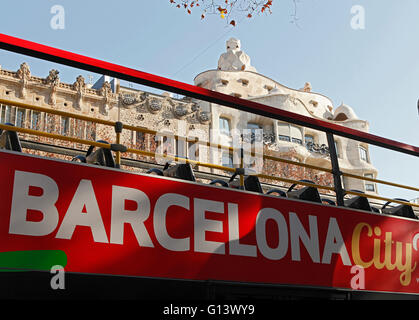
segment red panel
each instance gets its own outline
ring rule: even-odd
[[[140,175],[114,170],[5,152],[0,152],[0,251],[25,250],[63,250],[69,260],[64,270],[74,272],[199,280],[207,279],[262,283],[300,285],[398,292],[419,293],[418,242],[419,234],[417,221],[304,202],[147,175]],[[30,216],[37,210],[36,219]],[[353,266],[362,265],[363,269]]]

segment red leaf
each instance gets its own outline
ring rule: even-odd
[[[249,13],[247,16],[249,18],[253,17],[251,16],[253,15]]]
[[[231,25],[236,26],[236,24],[234,20],[233,19],[230,23]]]

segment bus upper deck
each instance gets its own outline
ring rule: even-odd
[[[2,134],[0,141],[1,147],[10,151],[1,151],[3,213],[1,226],[2,252],[39,251],[64,252],[63,266],[75,279],[82,273],[100,278],[106,275],[139,277],[144,281],[185,281],[194,280],[206,289],[223,288],[220,292],[246,296],[246,288],[252,287],[253,296],[265,289],[268,296],[286,292],[285,296],[293,296],[290,291],[310,292],[310,297],[326,292],[327,297],[357,296],[352,280],[356,271],[365,275],[365,281],[359,289],[372,293],[386,292],[417,295],[418,225],[416,220],[419,205],[403,199],[394,199],[343,188],[342,177],[351,177],[415,191],[419,188],[347,173],[340,170],[334,137],[340,136],[418,157],[419,148],[327,122],[127,68],[0,34],[0,47],[6,50],[103,74],[267,117],[319,130],[326,133],[330,155],[330,167],[326,168],[264,154],[260,155],[263,160],[275,161],[330,173],[333,179],[333,185],[321,185],[308,180],[297,180],[282,176],[259,173],[244,166],[247,149],[198,141],[205,146],[225,149],[238,154],[239,166],[231,167],[128,147],[120,141],[124,130],[159,135],[155,130],[24,103],[16,100],[0,100],[1,104],[100,124],[114,129],[115,141],[94,141],[1,123]],[[22,135],[26,137],[38,136],[57,141],[68,141],[87,146],[87,150],[78,150],[21,139]],[[74,163],[21,154],[24,148],[70,155]],[[135,154],[150,158],[162,157],[166,162],[160,164],[128,158],[126,154]],[[147,169],[145,174],[121,170],[121,166]],[[192,170],[194,166],[216,170],[229,175],[218,175],[213,172]],[[173,135],[173,139],[189,141],[185,136]],[[287,183],[287,188],[268,181]],[[197,184],[197,177],[206,182]]]

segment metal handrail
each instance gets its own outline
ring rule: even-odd
[[[97,123],[114,127],[117,122],[98,118],[95,118],[83,115],[68,112],[59,110],[36,106],[25,103],[14,101],[12,100],[0,99],[0,104],[12,106],[20,108],[33,110],[72,118]],[[265,159],[276,161],[308,168],[326,172],[332,173],[331,169],[321,167],[276,157],[259,153],[251,153],[257,155],[261,155]],[[176,135],[172,135],[176,139],[181,139],[187,142],[194,142],[211,147],[219,148],[233,152],[239,151],[232,147],[200,140],[197,141],[191,138],[183,137]],[[129,130],[150,134],[157,134],[158,131],[153,130],[142,127],[138,127],[130,125],[123,124],[123,128]]]
[[[45,137],[55,139],[71,142],[89,145],[91,146],[100,147],[107,149],[111,149],[111,145],[109,144],[93,141],[77,138],[66,136],[50,133],[36,130],[18,127],[8,125],[4,124],[0,124],[0,129],[4,130],[13,131]]]
[[[13,131],[46,137],[49,138],[89,145],[109,149],[111,149],[111,145],[106,143],[97,142],[83,139],[65,136],[36,130],[18,127],[2,124],[0,124],[0,129]],[[132,148],[127,148],[125,152],[154,157],[160,156],[168,158],[175,161],[184,161],[184,162],[205,167],[222,170],[234,173],[237,170],[234,168],[197,161],[181,157],[156,153]],[[273,180],[289,183],[294,183],[326,190],[335,191],[335,188],[302,181],[263,174],[258,174],[257,177]],[[347,191],[344,193],[358,196],[371,197],[379,200],[390,201],[401,204],[409,205],[413,207],[419,207],[419,204],[412,203],[368,194],[364,194],[352,191]]]
[[[377,183],[384,184],[396,187],[413,190],[414,191],[419,191],[419,188],[409,186],[395,183],[383,180],[372,178],[362,176],[344,172],[342,172],[343,177],[344,176],[362,180],[364,180]]]
[[[53,114],[76,119],[81,120],[88,121],[110,126],[114,126],[116,122],[97,118],[95,118],[79,114],[72,113],[55,109],[42,107],[29,104],[12,100],[0,99],[0,104],[2,104],[16,107],[26,109]]]
[[[320,185],[313,183],[305,182],[300,180],[296,180],[292,179],[273,176],[262,174],[258,174],[257,176],[261,178],[269,179],[271,180],[275,180],[288,183],[301,185],[308,186],[331,191],[335,191],[335,188],[333,187],[326,186]]]
[[[400,200],[387,198],[386,197],[382,197],[370,194],[366,194],[354,191],[346,191],[346,195],[347,194],[364,197],[377,199],[378,200],[388,201],[404,205],[406,205],[419,208],[419,204],[417,204]]]

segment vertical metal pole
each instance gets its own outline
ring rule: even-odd
[[[240,151],[240,168],[242,169],[244,166],[243,160],[244,154],[243,148],[241,148]],[[240,175],[240,189],[244,189],[244,177],[243,173],[241,174]]]
[[[120,151],[116,151],[116,158],[115,163],[116,161],[116,167],[119,168],[120,168],[121,156]],[[120,133],[116,133],[116,144],[120,145]]]
[[[119,145],[120,143],[120,138],[123,127],[123,126],[122,122],[119,121],[115,123],[116,140],[116,144]],[[121,160],[121,153],[120,151],[116,151],[115,163],[117,168],[120,168]]]
[[[333,134],[329,132],[326,133],[328,143],[331,161],[333,178],[334,178],[334,189],[335,187],[337,205],[340,206],[344,206],[344,191],[342,187],[341,174],[342,174],[339,168],[338,158]]]

